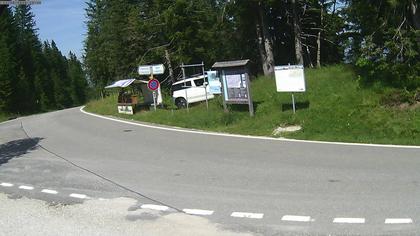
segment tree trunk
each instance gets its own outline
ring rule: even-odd
[[[260,56],[263,69],[264,73],[266,72],[264,70],[265,68],[264,64],[265,60],[264,46],[262,32],[261,27],[259,22],[258,21],[256,25],[256,29],[258,44],[258,49]]]
[[[258,11],[258,18],[256,26],[259,50],[261,58],[264,75],[268,76],[274,74],[274,60],[273,45],[271,36],[269,31],[267,27],[262,4],[263,3],[259,2]]]
[[[416,30],[420,30],[420,12],[418,10],[418,6],[416,0],[412,0],[411,3],[411,9],[412,21],[413,19],[414,26]]]
[[[172,83],[175,83],[176,82],[175,79],[173,70],[170,58],[170,55],[167,49],[165,49],[165,58],[168,66],[169,74],[169,75],[171,79]]]
[[[320,68],[321,66],[321,34],[323,27],[323,11],[324,3],[325,2],[321,1],[320,12],[320,27],[317,38],[317,67]]]
[[[301,38],[301,25],[300,18],[297,12],[297,5],[296,0],[292,0],[293,21],[294,34],[295,38],[295,47],[296,63],[302,65],[304,64],[303,53]]]

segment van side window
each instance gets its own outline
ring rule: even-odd
[[[192,85],[191,81],[186,81],[188,82],[182,83],[183,88],[187,87],[187,88],[192,86]]]
[[[173,91],[171,92],[179,91],[177,90],[182,90],[183,88],[183,84],[175,84],[177,85],[173,85],[171,90]]]
[[[171,87],[172,92],[173,92],[187,88],[191,87],[191,81],[188,81],[184,83],[180,83],[178,84],[172,85],[172,89]]]
[[[197,79],[195,80],[194,81],[195,85],[198,86],[202,86],[204,83],[204,79]]]

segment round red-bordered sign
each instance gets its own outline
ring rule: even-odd
[[[155,91],[159,88],[160,84],[158,80],[156,79],[153,79],[149,80],[148,84],[148,88],[153,91]]]

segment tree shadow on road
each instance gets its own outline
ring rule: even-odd
[[[19,157],[29,152],[38,148],[38,143],[43,139],[41,138],[27,138],[25,139],[21,139],[8,142],[0,145],[0,166],[6,163],[11,159]]]

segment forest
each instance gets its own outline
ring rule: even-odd
[[[71,52],[67,57],[62,55],[55,42],[41,42],[37,33],[36,23],[32,12],[30,6],[22,5],[13,8],[0,5],[0,113],[17,114],[28,114],[67,108],[86,103],[88,83],[82,64],[77,58],[75,54]]]
[[[9,7],[0,7],[0,107],[0,112],[28,113],[66,108],[84,103],[88,98],[86,91],[90,89],[100,93],[104,86],[116,80],[137,77],[137,67],[142,64],[165,63],[168,73],[160,79],[165,87],[179,78],[181,63],[205,63],[208,70],[215,61],[243,59],[250,59],[252,75],[273,75],[274,65],[301,64],[308,68],[317,68],[334,64],[349,64],[356,72],[361,84],[369,86],[388,86],[407,91],[416,91],[420,86],[419,70],[420,15],[417,0],[88,0],[85,4],[87,33],[84,43],[84,54],[81,63],[74,54],[63,56],[54,42],[40,42],[33,16],[29,6]]]
[[[87,34],[84,61],[87,73],[93,84],[101,88],[112,80],[138,76],[135,71],[139,64],[166,63],[172,81],[177,79],[180,63],[205,63],[208,69],[216,61],[240,59],[251,59],[253,74],[273,75],[274,65],[303,64],[307,67],[320,67],[325,65],[346,63],[354,66],[363,81],[369,84],[379,82],[386,85],[412,90],[419,87],[419,31],[420,23],[417,0],[193,0],[88,0],[86,9],[87,21]]]

